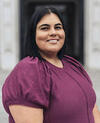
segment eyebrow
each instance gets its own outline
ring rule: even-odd
[[[62,26],[62,24],[61,23],[57,23],[57,24],[54,25],[56,26],[60,26],[58,25]]]
[[[43,24],[38,27],[40,28],[44,26],[49,26],[49,24]]]
[[[40,28],[44,26],[51,26],[48,24],[43,24],[38,27]],[[61,25],[62,27],[62,24],[61,23],[57,23],[57,24],[54,25],[56,26]]]

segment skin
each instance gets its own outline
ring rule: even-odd
[[[95,123],[100,123],[100,112],[96,104],[95,105],[93,111],[93,112]]]
[[[18,105],[10,105],[9,108],[15,122],[16,123],[43,123],[43,109],[30,107],[26,106]]]
[[[64,43],[65,37],[65,33],[63,29],[62,24],[58,17],[55,14],[51,13],[46,15],[41,19],[37,25],[36,32],[36,40],[37,46],[38,46],[40,50],[39,51],[42,57],[51,63],[57,66],[58,67],[63,67],[63,66],[60,60],[58,59],[57,54],[62,47]],[[26,106],[18,105],[10,105],[9,108],[12,115],[15,121],[15,123],[43,123],[43,109],[30,107]],[[95,118],[95,123],[100,123],[100,113],[96,105],[96,103],[93,110],[94,120]],[[49,42],[50,39],[57,39],[58,41],[54,43]]]

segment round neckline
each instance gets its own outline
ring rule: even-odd
[[[62,58],[61,60],[63,67],[61,68],[62,67],[57,67],[57,66],[51,63],[45,59],[44,60],[50,67],[51,68],[61,70],[63,70],[65,66],[64,61]]]

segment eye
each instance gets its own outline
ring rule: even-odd
[[[42,28],[40,29],[45,31],[49,29],[49,27],[40,27]]]
[[[57,26],[54,28],[58,30],[61,29],[63,28],[60,26]]]

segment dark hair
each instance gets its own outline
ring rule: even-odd
[[[38,57],[41,61],[42,59],[42,57],[39,52],[38,47],[35,40],[36,32],[36,27],[38,23],[41,19],[41,18],[47,14],[53,13],[57,15],[62,23],[65,33],[65,35],[66,35],[66,31],[64,22],[62,17],[59,11],[53,7],[43,7],[41,8],[37,8],[35,12],[33,14],[30,21],[26,35],[25,40],[25,57],[28,56]],[[65,37],[65,41],[63,46],[59,52],[58,51],[58,55],[57,53],[59,59],[62,59],[65,53],[66,49],[66,36]]]

